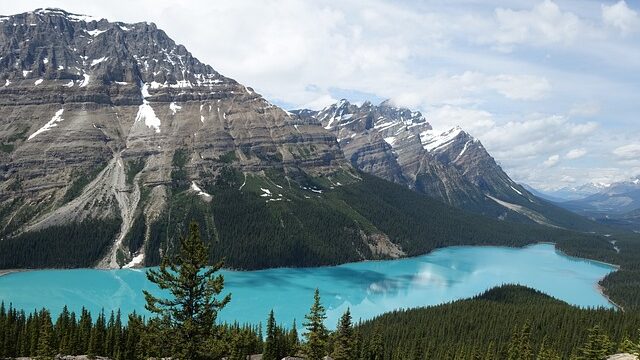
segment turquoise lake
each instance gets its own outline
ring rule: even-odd
[[[492,287],[508,283],[517,283],[537,289],[572,304],[584,307],[613,307],[597,290],[598,281],[616,268],[605,264],[564,256],[550,244],[539,244],[521,248],[489,247],[452,247],[440,249],[426,255],[402,260],[372,261],[317,268],[283,268],[244,272],[225,270],[226,292],[232,292],[232,302],[220,313],[219,320],[256,323],[264,321],[272,308],[279,322],[289,326],[295,318],[299,326],[311,304],[314,288],[319,288],[323,303],[327,309],[327,325],[334,327],[339,316],[349,307],[355,319],[367,319],[391,310],[437,304],[472,296]],[[83,306],[96,313],[103,309],[107,312],[120,308],[124,314],[135,311],[145,313],[142,289],[154,292],[155,286],[146,280],[144,269],[106,270],[80,269],[76,270],[44,270],[15,273],[0,277],[0,300],[26,310],[47,307],[56,315],[65,304],[77,313]]]

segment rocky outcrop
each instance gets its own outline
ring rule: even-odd
[[[616,354],[611,356],[610,356],[606,359],[609,360],[638,360],[638,356],[630,354]]]

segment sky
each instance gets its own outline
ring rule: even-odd
[[[615,1],[569,0],[434,0],[428,1],[386,0],[253,0],[216,1],[122,0],[98,1],[74,0],[22,0],[0,2],[0,14],[9,15],[45,7],[57,7],[72,12],[126,22],[154,22],[178,43],[185,45],[192,54],[221,73],[255,89],[270,101],[287,109],[305,108],[320,109],[342,98],[355,102],[392,99],[395,104],[421,111],[437,131],[458,125],[480,140],[497,161],[514,180],[546,190],[592,182],[612,182],[640,175],[640,0]]]

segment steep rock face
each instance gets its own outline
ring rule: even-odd
[[[143,209],[149,223],[166,206],[167,186],[176,182],[196,184],[217,176],[223,166],[231,166],[239,172],[257,173],[276,168],[294,176],[298,174],[318,176],[350,168],[336,142],[335,136],[316,125],[297,118],[271,104],[250,88],[221,75],[192,56],[182,45],[178,45],[152,23],[127,24],[73,14],[57,9],[41,10],[0,18],[0,204],[2,211],[0,233],[9,236],[91,218],[122,218],[121,232],[102,262],[103,266],[116,267],[118,253],[137,213]]]
[[[314,119],[335,134],[346,158],[358,169],[403,185],[441,200],[449,204],[497,218],[540,223],[551,226],[562,225],[567,214],[533,195],[523,187],[511,180],[486,150],[479,140],[457,127],[441,133],[435,131],[420,112],[394,106],[389,100],[376,106],[367,101],[360,106],[342,100],[337,103],[327,107],[320,111],[302,110],[292,111],[302,119]]]

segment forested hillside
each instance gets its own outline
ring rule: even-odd
[[[601,337],[600,345],[605,349],[605,354],[612,354],[618,351],[638,351],[637,347],[630,350],[629,340],[640,341],[640,312],[624,312],[608,309],[579,309],[531,289],[512,285],[492,289],[474,298],[436,306],[388,313],[359,325],[357,329],[364,342],[364,348],[376,342],[376,347],[383,349],[384,359],[596,359],[600,357],[587,357],[585,353],[597,345],[592,337]]]

